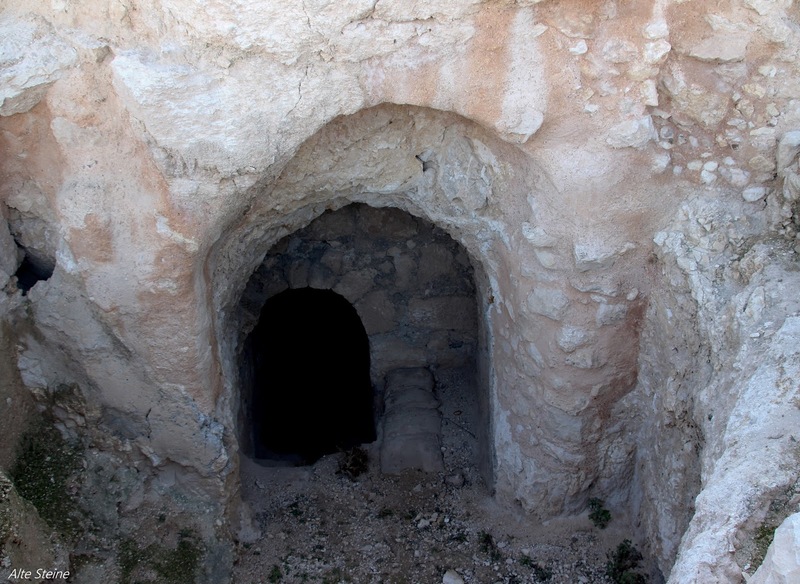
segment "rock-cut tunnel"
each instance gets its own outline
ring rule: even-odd
[[[239,365],[242,389],[241,438],[245,453],[265,464],[311,464],[324,455],[374,441],[381,433],[384,468],[398,468],[395,453],[411,450],[425,451],[403,464],[435,469],[441,448],[441,415],[448,416],[448,403],[442,392],[445,385],[468,395],[469,402],[475,404],[474,394],[477,338],[477,307],[472,265],[466,251],[440,228],[395,208],[376,209],[359,203],[326,214],[275,244],[249,281],[242,304],[254,327],[244,342]],[[394,370],[426,369],[435,382],[425,403],[391,396],[386,380]],[[423,428],[417,426],[422,418],[432,420]],[[455,388],[454,375],[465,381]],[[393,420],[386,433],[384,418]]]

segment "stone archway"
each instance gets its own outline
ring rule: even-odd
[[[642,297],[601,272],[603,267],[629,250],[604,241],[602,249],[584,245],[576,257],[571,223],[564,218],[560,194],[530,155],[457,115],[427,109],[385,105],[331,121],[300,148],[276,178],[253,187],[248,209],[224,234],[209,259],[219,357],[222,373],[222,402],[231,428],[239,410],[238,361],[241,333],[248,330],[247,319],[237,310],[248,280],[273,245],[325,213],[353,203],[365,203],[375,208],[394,207],[429,221],[462,245],[475,269],[478,321],[477,355],[482,435],[478,439],[485,480],[502,499],[519,502],[525,509],[546,517],[582,509],[591,490],[608,497],[626,493],[634,449],[615,434],[605,435],[611,410],[635,385]]]
[[[474,450],[474,428],[479,424],[476,397],[477,308],[473,267],[466,251],[445,232],[425,220],[395,208],[375,208],[356,203],[327,213],[274,245],[249,280],[238,309],[241,345],[239,434],[244,453],[260,459],[271,454],[259,448],[259,423],[273,418],[276,428],[285,420],[280,410],[295,410],[289,403],[293,398],[270,404],[276,411],[255,415],[263,409],[257,403],[262,391],[273,382],[265,370],[260,361],[289,349],[283,361],[308,368],[348,369],[352,351],[341,344],[331,348],[332,338],[320,348],[311,344],[305,352],[303,330],[316,328],[315,319],[323,325],[331,318],[321,306],[309,305],[307,313],[297,314],[297,328],[287,310],[279,315],[269,308],[275,303],[287,305],[282,299],[293,294],[319,300],[328,295],[336,296],[363,326],[370,420],[374,415],[381,437],[381,451],[385,470],[402,467],[396,454],[399,446],[389,444],[388,436],[420,450],[417,435],[430,434],[425,456],[406,457],[408,468],[438,468],[442,465],[440,416],[444,416],[444,426],[468,427],[468,451]],[[389,378],[397,379],[397,370],[422,369],[430,381],[425,402],[393,399],[389,394],[404,384],[390,383]],[[296,388],[299,402],[314,400],[315,388]],[[418,429],[415,416],[431,416],[431,424]],[[271,346],[273,333],[287,337],[283,346]],[[318,380],[330,390],[336,390],[336,378]],[[323,411],[318,430],[325,433],[330,429]],[[371,442],[367,432],[360,432],[361,442]],[[383,423],[384,414],[393,421],[388,430]],[[300,417],[294,425],[307,427],[307,420]],[[305,442],[303,435],[287,442]],[[296,434],[293,428],[286,429],[287,437]]]

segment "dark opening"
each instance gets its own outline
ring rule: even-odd
[[[370,362],[368,337],[355,309],[346,299],[330,290],[302,288],[285,291],[269,299],[263,307],[258,324],[250,335],[249,344],[253,372],[252,407],[253,453],[256,458],[291,461],[300,464],[311,464],[322,456],[375,440],[373,412],[373,395],[369,373]]]
[[[52,275],[55,267],[44,262],[38,262],[32,259],[30,255],[26,253],[23,260],[15,274],[17,278],[17,287],[21,290],[24,296],[37,282],[48,280]]]

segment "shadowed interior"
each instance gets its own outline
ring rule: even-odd
[[[261,459],[285,460],[299,464],[312,463],[324,455],[374,440],[373,396],[369,375],[369,346],[365,330],[354,308],[341,296],[329,290],[302,288],[283,292],[269,299],[262,310],[259,322],[250,337],[253,373],[253,394],[252,419],[254,456]]]

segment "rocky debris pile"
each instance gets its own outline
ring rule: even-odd
[[[544,526],[529,517],[508,513],[492,501],[473,468],[464,469],[460,487],[446,480],[448,473],[425,473],[410,468],[393,475],[380,474],[374,445],[370,470],[354,481],[337,471],[337,454],[323,458],[312,467],[265,468],[245,459],[242,470],[243,496],[251,506],[261,537],[248,544],[239,544],[233,582],[244,583],[265,582],[286,584],[306,582],[377,584],[428,583],[497,584],[547,583],[554,584],[612,584],[606,573],[607,553],[631,533],[619,517],[605,530],[596,529],[585,516]]]

